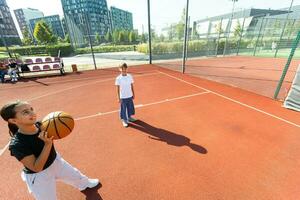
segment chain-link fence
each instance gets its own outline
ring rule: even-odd
[[[134,29],[135,4],[128,11],[113,7],[108,7],[106,0],[96,1],[78,1],[63,0],[64,19],[63,23],[66,37],[62,44],[52,44],[40,45],[38,40],[30,46],[18,47],[8,47],[13,55],[24,59],[31,57],[62,56],[67,70],[72,71],[71,65],[76,64],[79,70],[96,69],[107,67],[115,67],[126,61],[130,65],[148,64],[152,58],[153,63],[176,70],[182,71],[184,62],[187,68],[195,74],[202,74],[206,78],[217,80],[233,78],[243,80],[244,85],[251,85],[245,80],[270,80],[274,86],[280,76],[281,68],[285,65],[290,54],[292,45],[300,28],[300,18],[286,10],[252,9],[239,10],[216,16],[211,15],[204,19],[197,18],[198,9],[191,9],[187,16],[187,0],[178,0],[175,7],[170,5],[170,1],[164,0],[156,1],[152,0],[140,2],[139,9],[143,9],[143,15],[148,16],[151,22],[151,59],[150,56],[148,26],[147,16],[143,22],[139,21],[139,29]],[[214,59],[219,58],[234,58],[247,57],[244,61],[236,61],[238,64],[228,60],[204,64],[204,58]],[[273,60],[269,66],[265,65],[266,61],[251,60],[250,58],[280,58],[284,60]],[[216,71],[228,67],[237,69],[226,77],[225,78],[223,72]],[[276,74],[259,77],[257,74],[267,68],[270,73],[276,72]],[[0,57],[7,57],[6,51],[5,47],[0,47]],[[200,4],[194,0],[189,0],[189,7],[193,8]],[[296,49],[293,59],[300,58],[300,52]],[[196,67],[202,70],[209,66],[209,72],[195,70]],[[255,68],[256,72],[246,70],[238,71],[239,69]],[[177,20],[170,20],[169,16],[176,16]],[[165,8],[166,12],[161,12],[161,7]],[[250,67],[244,63],[254,64]],[[232,81],[228,84],[235,85]],[[148,1],[150,8],[148,13]],[[183,48],[186,40],[186,48]],[[274,65],[277,69],[271,69]],[[291,81],[291,74],[288,80]],[[183,62],[184,55],[186,56]]]

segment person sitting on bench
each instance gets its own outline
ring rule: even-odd
[[[8,67],[4,65],[4,63],[0,61],[0,78],[2,83],[6,82],[5,81],[5,75],[8,74]]]
[[[11,82],[16,82],[18,81],[17,76],[18,69],[17,64],[15,61],[9,61],[8,67],[9,65],[8,74],[11,78]]]

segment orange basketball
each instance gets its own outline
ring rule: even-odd
[[[47,115],[47,116],[43,118],[41,128],[42,130],[47,132],[48,133],[48,137],[54,136],[54,139],[60,139],[65,137],[71,133],[74,127],[74,120],[72,116],[62,111],[55,111],[57,112],[52,112]]]

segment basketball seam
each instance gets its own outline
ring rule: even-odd
[[[44,123],[51,120],[51,118],[49,118],[43,121],[41,122]]]
[[[71,129],[64,121],[60,120],[60,117],[58,117],[58,120],[69,129],[70,133],[72,130]]]
[[[45,131],[47,132],[48,129],[50,125],[51,121],[50,119],[46,121],[49,121],[49,123],[48,123],[46,128]]]
[[[60,140],[60,138],[61,138],[58,132],[56,124],[56,121],[53,115],[53,120],[56,133],[56,134]]]

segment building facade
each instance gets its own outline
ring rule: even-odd
[[[10,45],[21,44],[21,41],[19,36],[15,25],[8,6],[6,2],[6,0],[0,0],[0,32],[1,36],[5,41],[7,45]],[[0,45],[3,46],[3,40],[0,40]]]
[[[53,34],[60,38],[64,39],[65,35],[63,29],[63,28],[59,15],[51,15],[53,16],[48,16],[39,18],[31,19],[30,22],[30,26],[33,31],[37,22],[42,20],[46,22],[50,27],[53,32]]]
[[[107,4],[106,0],[61,0],[64,16],[69,33],[72,44],[76,46],[83,46],[87,44],[88,36],[91,36],[92,40],[95,40],[95,36],[98,34],[104,36],[110,28],[110,23]]]
[[[20,9],[13,10],[16,17],[18,23],[21,31],[22,33],[23,34],[26,29],[28,30],[32,37],[33,37],[33,29],[31,29],[30,22],[31,19],[39,18],[44,17],[44,13],[36,9],[30,8],[25,8],[27,9],[22,8]]]
[[[282,10],[260,9],[256,9],[253,8],[235,12],[233,14],[229,13],[222,15],[212,17],[196,21],[193,24],[193,33],[197,33],[201,37],[208,37],[208,35],[213,37],[217,37],[219,31],[223,32],[226,35],[234,32],[235,27],[239,24],[244,26],[245,32],[250,31],[254,32],[259,30],[253,30],[260,28],[260,23],[262,23],[262,19],[268,17],[273,18],[277,16],[283,15],[289,12],[286,10]],[[232,20],[231,18],[232,15]]]
[[[132,13],[115,7],[111,7],[110,10],[111,29],[112,30],[125,30],[129,31],[133,30],[133,22]]]

